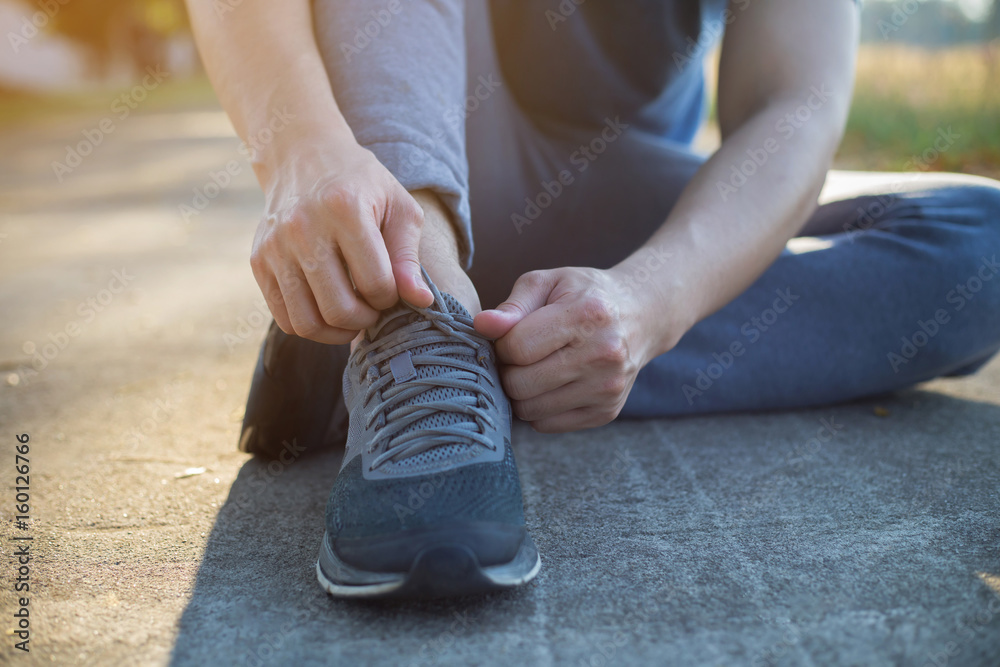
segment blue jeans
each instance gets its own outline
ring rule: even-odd
[[[410,190],[431,189],[439,195],[459,227],[462,252],[485,308],[503,301],[517,277],[528,270],[564,266],[610,267],[639,248],[663,221],[705,158],[645,126],[641,118],[608,113],[570,123],[525,111],[523,84],[515,96],[497,54],[488,6],[482,1],[407,2],[366,41],[357,36],[373,18],[370,4],[316,0],[317,35],[337,101],[358,139]],[[676,347],[642,369],[621,415],[628,417],[652,417],[721,411],[793,408],[844,401],[906,387],[938,376],[973,373],[1000,348],[1000,182],[954,174],[888,174],[831,172],[816,212],[775,263],[739,297],[689,331]],[[720,189],[754,187],[755,156],[749,155]],[[636,273],[632,287],[638,290],[670,258],[656,249],[648,252],[648,273]],[[949,128],[943,127],[936,149],[946,151]],[[601,73],[587,73],[597,87]]]

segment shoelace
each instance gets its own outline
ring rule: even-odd
[[[363,401],[366,408],[372,400],[377,400],[377,409],[371,411],[365,428],[376,425],[376,434],[369,446],[369,452],[378,453],[369,466],[371,470],[391,460],[396,462],[442,445],[459,443],[477,444],[494,451],[495,446],[485,434],[485,427],[496,428],[497,424],[486,408],[498,409],[495,400],[478,382],[481,376],[492,386],[496,386],[484,363],[489,354],[487,346],[478,339],[472,327],[456,319],[452,314],[429,309],[412,308],[420,317],[373,341],[362,341],[354,353],[363,357],[362,369],[367,385]],[[403,383],[387,386],[395,379],[385,363],[396,355],[413,348],[435,344],[447,344],[430,353],[412,355],[411,360],[415,368],[423,365],[446,366],[453,370],[430,377],[415,377]],[[456,413],[472,418],[449,426],[408,430],[420,420],[440,412]],[[445,401],[428,401],[407,405],[399,405],[426,392],[445,387],[462,390],[468,393]],[[444,356],[455,354],[467,355],[474,358],[475,362]],[[431,335],[414,335],[432,329],[437,331]]]

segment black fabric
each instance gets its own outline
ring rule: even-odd
[[[247,401],[239,446],[245,451],[265,459],[296,458],[302,454],[324,451],[343,446],[346,436],[346,411],[341,393],[341,380],[349,354],[349,345],[326,345],[284,333],[272,322],[258,359]]]

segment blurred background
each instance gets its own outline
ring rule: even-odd
[[[949,170],[1000,176],[1000,2],[996,0],[866,0],[862,20],[862,45],[854,107],[837,163],[839,167],[888,170]],[[169,73],[169,82],[156,86],[142,102],[142,110],[215,105],[214,96],[200,67],[181,0],[0,0],[0,32],[8,44],[0,49],[0,124],[39,123],[54,115],[93,112],[107,107],[117,89],[127,90],[146,75],[147,68],[158,66]],[[929,160],[911,161],[930,145],[944,122],[959,135],[953,146]],[[712,148],[712,126],[700,140],[701,147]]]

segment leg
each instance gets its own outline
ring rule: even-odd
[[[1000,207],[997,184],[987,179],[953,174],[870,174],[831,172],[818,210],[804,228],[798,238],[757,283],[721,311],[695,327],[672,352],[656,360],[640,374],[623,416],[656,416],[731,410],[788,408],[841,401],[904,387],[936,376],[973,372],[1000,348],[1000,281],[991,281],[992,254],[1000,249]],[[472,274],[489,306],[505,298],[515,277],[528,270],[563,265],[610,266],[640,245],[665,217],[702,160],[683,148],[629,129],[601,152],[580,172],[571,157],[601,133],[548,127],[545,140],[528,145],[542,146],[517,194],[490,189],[492,162],[472,160],[472,193],[483,191],[491,205],[472,217],[478,240],[492,252],[478,257]],[[573,178],[558,196],[538,199],[564,168]],[[512,213],[524,214],[531,202],[549,204],[526,224],[512,224]],[[789,290],[786,301],[776,302],[775,290]],[[962,295],[977,289],[975,300]],[[470,133],[470,157],[476,147]],[[945,323],[932,321],[937,313]]]
[[[831,173],[826,200],[803,230],[824,235],[811,239],[795,239],[770,269],[740,297],[690,331],[674,350],[653,361],[640,375],[623,415],[641,417],[738,410],[795,408],[843,401],[902,388],[939,376],[973,371],[1000,348],[1000,280],[995,256],[1000,250],[1000,184],[984,179],[951,175],[877,175],[872,179]],[[861,197],[838,199],[829,193],[837,186],[841,198],[852,192],[864,192]],[[891,183],[905,183],[887,195]],[[840,186],[849,179],[850,190]]]
[[[510,410],[487,339],[477,334],[462,307],[442,295],[426,310],[400,304],[385,311],[352,352],[343,375],[343,396],[349,417],[345,454],[327,506],[326,528],[317,565],[318,580],[329,593],[343,597],[426,596],[465,595],[524,584],[537,574],[541,562],[525,526],[521,492],[510,441]],[[462,266],[472,253],[463,123],[466,106],[465,3],[459,0],[397,3],[395,15],[385,9],[372,11],[367,3],[317,0],[317,26],[334,93],[359,142],[370,149],[422,206],[426,216],[418,258],[437,287],[463,301],[468,310],[478,310],[478,297]],[[359,52],[341,46],[372,24],[374,34]],[[409,494],[428,487],[437,490],[414,507]]]
[[[642,372],[622,415],[651,416],[742,409],[783,408],[834,402],[908,386],[925,379],[975,370],[1000,347],[997,297],[1000,281],[988,282],[976,274],[990,271],[993,251],[1000,250],[998,185],[988,179],[946,174],[867,174],[831,172],[818,210],[799,235],[821,239],[796,239],[768,272],[734,302],[690,331],[675,350],[655,361]],[[520,180],[500,179],[502,167],[514,161],[489,160],[497,148],[486,132],[469,132],[474,227],[479,245],[491,251],[478,256],[471,273],[487,306],[505,299],[514,280],[526,270],[564,265],[610,266],[640,245],[664,219],[703,159],[686,149],[636,129],[625,128],[620,135],[605,136],[598,118],[589,129],[514,124],[507,136],[530,137],[512,144],[520,148]],[[960,293],[970,279],[981,292],[974,301]],[[493,119],[484,114],[470,118],[470,130]],[[775,303],[777,290],[792,289],[787,302]],[[920,323],[936,333],[925,344]],[[927,322],[942,310],[946,323]],[[903,346],[904,335],[917,343]]]

